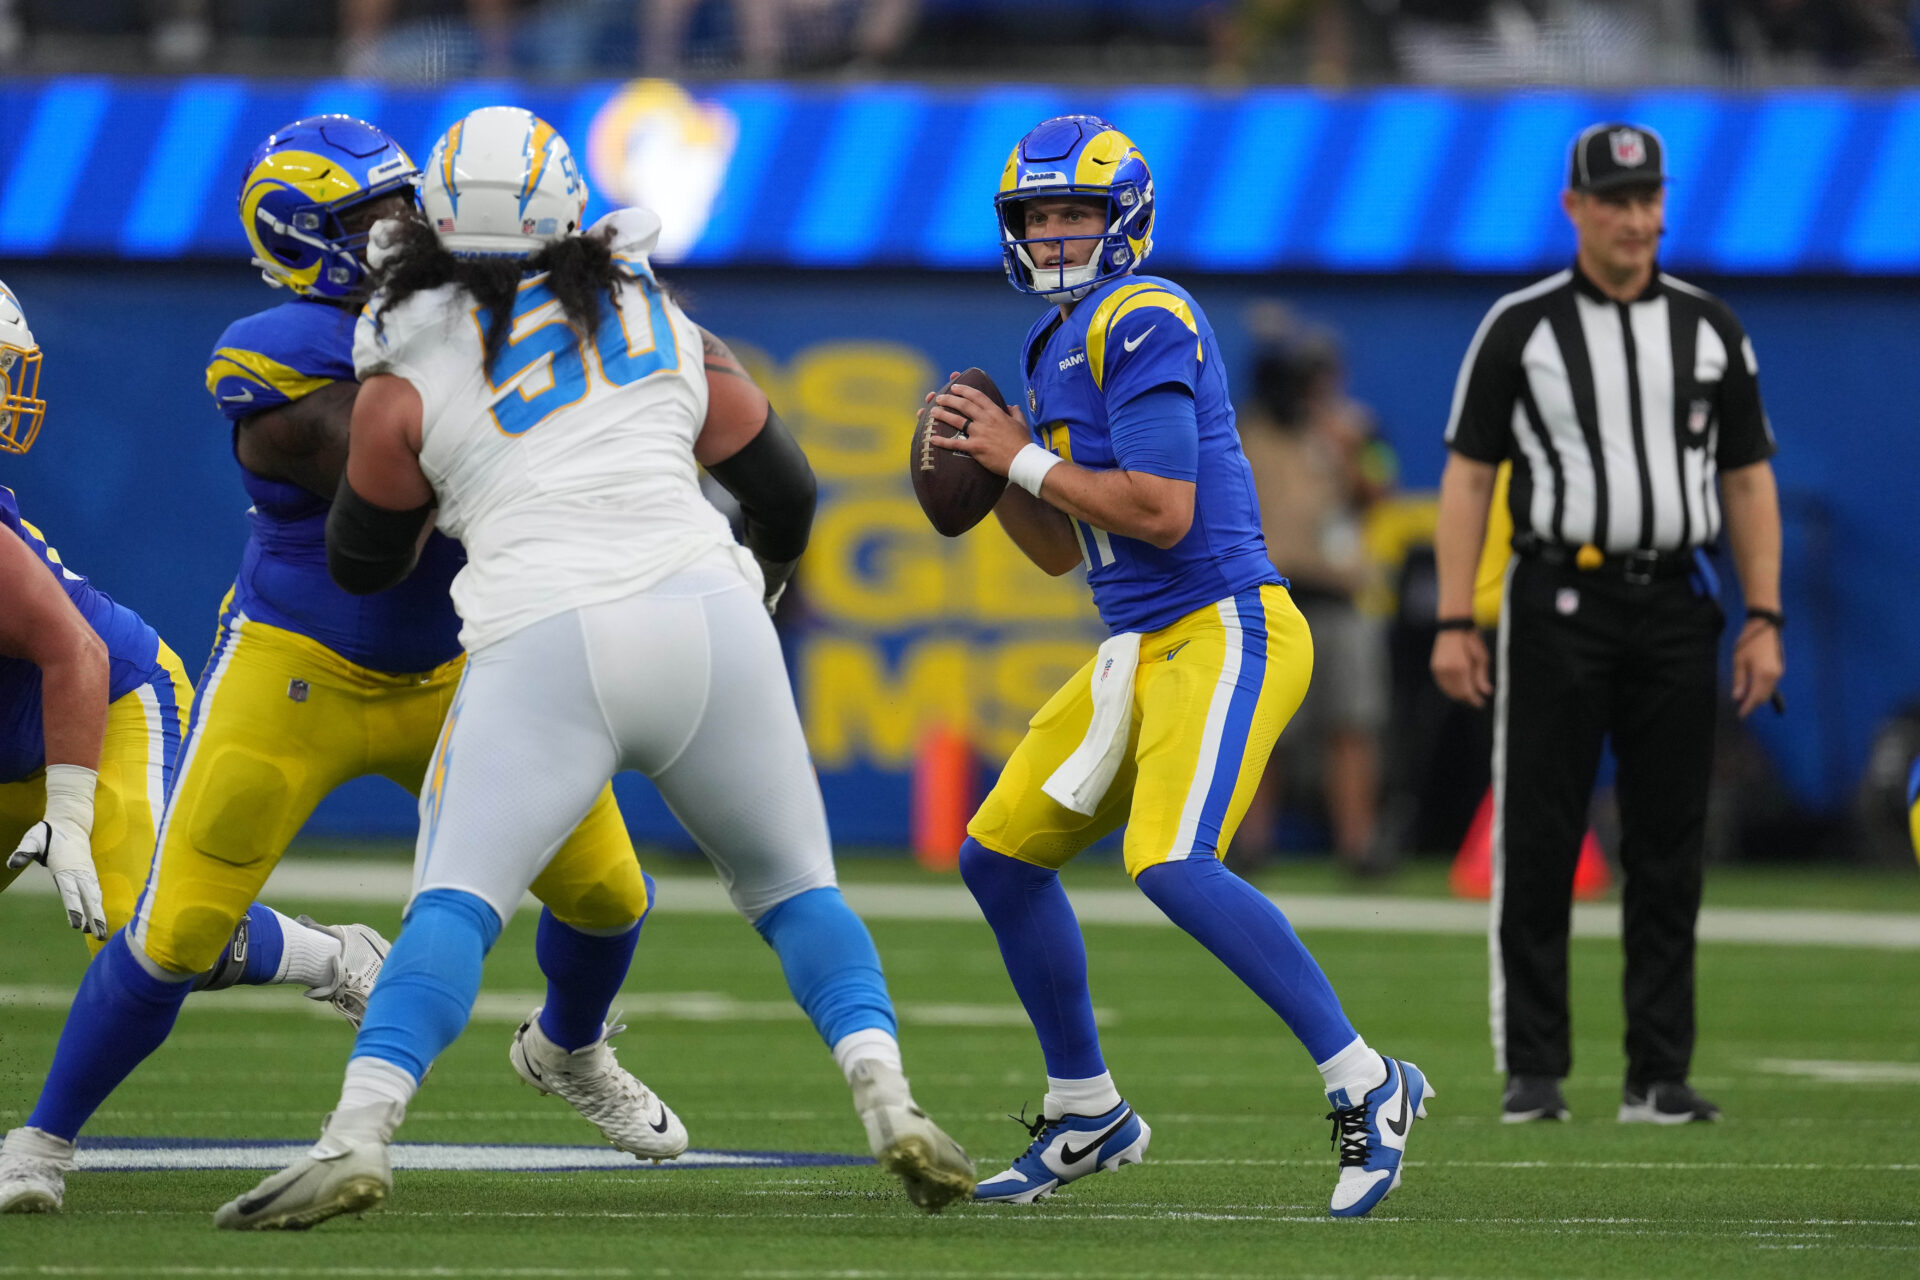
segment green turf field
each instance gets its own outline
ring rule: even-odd
[[[1419,1062],[1438,1088],[1431,1119],[1415,1126],[1403,1188],[1365,1222],[1323,1217],[1335,1172],[1317,1074],[1284,1029],[1188,939],[1165,926],[1089,926],[1095,1002],[1108,1018],[1107,1053],[1122,1088],[1155,1129],[1149,1164],[1084,1180],[1036,1208],[963,1209],[923,1218],[871,1167],[533,1173],[402,1172],[388,1210],[300,1235],[227,1236],[211,1230],[210,1210],[261,1176],[243,1171],[76,1174],[59,1218],[0,1218],[0,1276],[679,1276],[828,1277],[1623,1276],[1915,1276],[1920,1260],[1920,951],[1730,944],[1703,946],[1697,1083],[1727,1111],[1723,1124],[1670,1130],[1614,1123],[1620,1073],[1617,946],[1599,939],[1575,942],[1576,1058],[1569,1125],[1502,1127],[1486,1034],[1484,941],[1466,935],[1307,932],[1358,1025],[1378,1048]],[[771,954],[742,921],[662,907],[647,926],[630,984],[633,1029],[620,1039],[623,1060],[678,1109],[698,1149],[860,1153],[865,1143],[838,1073],[804,1021],[784,1013],[785,990]],[[288,991],[195,997],[170,1043],[111,1100],[88,1132],[99,1135],[307,1139],[336,1096],[348,1029]],[[1043,1068],[983,923],[876,918],[872,926],[906,1020],[902,1038],[919,1099],[987,1166],[997,1170],[1025,1141],[1003,1114],[1039,1100]],[[491,957],[480,1020],[437,1066],[401,1134],[408,1141],[590,1144],[594,1133],[561,1103],[521,1086],[505,1060],[517,992],[533,1003],[532,916],[522,913]],[[20,1123],[38,1086],[63,1015],[48,994],[76,983],[82,956],[46,897],[0,896],[10,963],[0,990],[0,1127]],[[1915,875],[1744,871],[1711,878],[1710,904],[1920,912]],[[1346,890],[1318,866],[1280,866],[1259,878],[1271,892]],[[1076,869],[1070,886],[1125,887],[1117,867]],[[849,879],[911,879],[897,865],[848,862]],[[1418,868],[1387,895],[1433,893],[1440,875]],[[369,905],[352,914],[392,930],[398,911]]]

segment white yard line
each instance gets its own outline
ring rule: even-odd
[[[1707,907],[1701,913],[1698,931],[1701,941],[1787,946],[1812,945],[1863,949],[1920,950],[1920,913]],[[1322,894],[1271,895],[1297,928],[1413,934],[1485,935],[1489,910],[1487,904],[1467,901]],[[296,854],[276,869],[262,897],[270,901],[400,904],[411,890],[411,867],[394,863],[351,860],[300,860]],[[979,910],[964,886],[952,882],[919,884],[856,883],[843,886],[848,902],[866,919],[979,921]],[[1132,888],[1069,890],[1078,917],[1086,924],[1170,927],[1158,909]],[[659,908],[665,914],[732,915],[735,910],[719,883],[703,876],[672,874],[656,877]],[[1618,938],[1621,914],[1616,904],[1574,906],[1573,936]],[[49,876],[23,876],[8,892],[48,895],[54,891]]]
[[[749,1001],[719,992],[627,992],[616,998],[615,1015],[636,1020],[727,1023],[805,1021],[805,1013],[791,1000]],[[243,987],[191,998],[188,1008],[196,1013],[286,1014],[332,1020],[338,1016],[329,1004],[299,998],[297,991],[267,987]],[[1025,1028],[1031,1024],[1018,1004],[999,1005],[907,1002],[896,1007],[900,1020],[910,1025]],[[477,1023],[518,1024],[545,1000],[543,991],[482,991],[477,1000],[470,1020]],[[58,985],[0,985],[0,1007],[65,1010],[72,1004],[73,990]],[[1115,1026],[1119,1016],[1111,1009],[1096,1006],[1094,1016],[1098,1025]]]

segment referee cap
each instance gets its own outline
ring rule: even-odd
[[[1645,126],[1621,122],[1607,122],[1589,126],[1575,139],[1571,151],[1568,187],[1576,191],[1595,192],[1633,186],[1656,186],[1665,183],[1664,145],[1658,134]]]

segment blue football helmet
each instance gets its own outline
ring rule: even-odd
[[[1109,122],[1093,115],[1069,115],[1044,121],[1023,137],[1009,155],[994,202],[1001,230],[1004,269],[1014,289],[1060,302],[1078,300],[1100,284],[1135,271],[1152,248],[1153,186],[1151,173],[1139,149]],[[1027,200],[1048,197],[1081,197],[1104,202],[1106,230],[1092,235],[1044,238],[1061,246],[1061,267],[1038,270],[1027,247],[1040,241],[1026,237],[1023,206]],[[1066,240],[1100,240],[1092,259],[1080,267],[1064,266]]]
[[[297,121],[274,132],[250,156],[239,196],[239,216],[266,282],[309,297],[350,300],[364,291],[367,270],[363,257],[369,231],[348,232],[341,217],[357,206],[398,193],[414,199],[420,171],[399,144],[378,128],[347,115],[322,115]]]

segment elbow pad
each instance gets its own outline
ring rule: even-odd
[[[329,573],[335,583],[352,594],[365,595],[391,588],[406,579],[417,559],[420,536],[435,508],[432,502],[407,511],[396,511],[373,505],[357,494],[344,474],[327,519],[326,542]]]
[[[739,503],[746,518],[745,545],[765,562],[788,562],[797,560],[807,545],[818,492],[814,476],[805,455],[770,405],[767,420],[758,434],[734,455],[707,468],[709,472]]]

